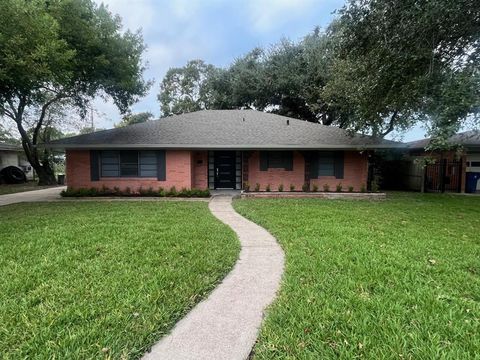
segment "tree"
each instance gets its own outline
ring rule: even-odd
[[[153,118],[153,114],[150,112],[142,112],[134,114],[130,113],[123,116],[121,121],[117,124],[115,124],[115,127],[120,128],[118,127],[123,127],[134,124],[141,123],[149,121]]]
[[[323,96],[326,101],[345,109],[353,109],[345,127],[384,136],[395,129],[406,129],[418,121],[431,121],[432,131],[449,128],[446,134],[457,131],[462,121],[478,113],[479,99],[479,86],[480,2],[473,0],[452,1],[448,0],[425,1],[405,0],[351,0],[340,12],[340,17],[329,27],[328,36],[334,39],[332,50],[335,54],[331,79],[326,85]]]
[[[2,26],[0,32],[0,114],[2,118],[13,120],[19,132],[26,157],[39,176],[39,184],[53,184],[55,180],[47,150],[39,150],[42,132],[49,127],[46,123],[51,109],[57,106],[69,106],[78,110],[79,114],[84,114],[90,101],[98,95],[111,97],[121,112],[125,112],[139,97],[144,95],[150,84],[142,79],[144,69],[140,58],[145,48],[140,32],[122,31],[120,18],[111,14],[104,5],[97,6],[92,0],[3,0],[0,4],[0,22]]]
[[[184,67],[176,68],[170,68],[164,78],[161,84],[158,99],[161,105],[161,110],[162,116],[167,116],[200,110],[208,108],[208,99],[206,80],[212,76],[215,71],[214,65],[207,64],[202,60],[191,60]]]

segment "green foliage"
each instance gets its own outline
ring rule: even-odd
[[[267,184],[265,190],[267,191],[265,192],[270,192],[271,190],[271,185],[269,184]]]
[[[2,359],[139,359],[191,309],[209,294],[230,270],[238,257],[239,245],[232,230],[211,216],[206,202],[167,201],[160,204],[153,202],[91,202],[66,200],[60,203],[17,204],[0,207],[0,251],[1,255],[0,270],[2,277],[0,284],[0,352]]]
[[[149,121],[153,118],[153,114],[150,112],[142,112],[138,113],[134,113],[134,114],[130,113],[126,115],[123,116],[121,122],[120,122],[114,126],[117,128],[124,127],[130,125],[141,123]]]
[[[318,192],[319,187],[318,186],[317,184],[313,184],[312,187],[312,191],[314,192]]]
[[[284,185],[283,184],[279,184],[278,186],[278,190],[279,192],[283,192],[284,190]]]
[[[295,185],[294,184],[290,184],[290,188],[289,186],[291,192],[295,191]]]
[[[302,191],[304,192],[308,192],[309,190],[309,184],[305,183],[302,185]]]
[[[250,190],[250,186],[249,182],[244,182],[243,189],[247,192],[251,191]]]
[[[354,188],[353,186],[348,186],[348,192],[351,192],[349,193],[353,192]]]
[[[241,199],[233,201],[235,209],[274,234],[285,252],[285,271],[278,297],[269,309],[253,351],[253,359],[475,359],[480,352],[480,323],[478,319],[480,308],[479,244],[478,239],[480,198],[474,197],[405,193],[391,193],[384,202],[338,200],[320,201],[316,199]]]
[[[340,183],[336,185],[336,192],[342,192],[343,187],[341,183]]]
[[[416,121],[430,121],[433,136],[438,128],[452,135],[468,117],[477,115],[480,104],[480,78],[478,72],[480,50],[478,20],[480,16],[480,2],[471,0],[459,1],[442,0],[418,2],[414,0],[397,0],[363,1],[351,0],[339,13],[339,18],[328,29],[328,36],[332,38],[332,48],[335,58],[331,68],[331,80],[325,86],[323,99],[342,108],[349,108],[353,111],[344,127],[357,131],[369,132],[383,136],[393,130],[410,128]]]
[[[360,188],[360,192],[363,193],[365,193],[367,191],[366,186],[365,184],[362,184]]]
[[[324,184],[323,187],[323,191],[325,192],[329,192],[330,190],[330,186],[328,184]]]
[[[184,67],[176,68],[170,68],[164,78],[161,84],[158,99],[161,105],[161,110],[162,116],[167,116],[184,113],[191,112],[208,108],[210,97],[208,93],[208,89],[207,80],[213,77],[216,70],[214,66],[206,63],[201,60],[191,60]]]
[[[256,192],[260,191],[260,185],[261,184],[257,183],[255,185],[255,190]]]
[[[50,159],[39,151],[36,145],[41,142],[40,135],[45,128],[51,125],[49,121],[52,112],[65,107],[73,107],[84,115],[89,103],[96,95],[110,96],[121,112],[125,112],[141,96],[145,94],[150,84],[142,78],[144,68],[140,59],[145,48],[140,32],[123,31],[119,17],[111,14],[105,6],[96,4],[90,0],[41,1],[5,0],[0,2],[0,22],[2,26],[0,30],[0,117],[14,121],[24,144],[26,157],[35,169],[41,182],[48,183],[55,182]],[[26,132],[29,128],[33,129],[30,133]]]
[[[100,189],[94,188],[72,188],[70,187],[60,193],[62,197],[112,197],[116,196],[129,197],[210,197],[210,191],[207,189],[204,190],[200,189],[189,189],[183,188],[179,191],[174,187],[167,191],[160,187],[156,192],[152,187],[146,188],[148,189],[139,188],[138,192],[133,192],[127,187],[123,192],[119,187],[115,187],[112,189],[104,186]]]

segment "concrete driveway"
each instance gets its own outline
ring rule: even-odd
[[[64,186],[60,187],[57,187],[39,190],[28,191],[24,192],[2,195],[0,195],[0,206],[9,205],[9,204],[25,202],[33,202],[50,201],[60,199],[60,192],[67,188]]]

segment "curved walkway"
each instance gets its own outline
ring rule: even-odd
[[[175,326],[170,334],[159,341],[142,359],[146,360],[156,360],[217,359],[242,360],[247,358],[255,342],[265,309],[273,300],[279,287],[284,265],[284,254],[274,237],[264,229],[235,212],[231,204],[232,196],[216,196],[210,202],[209,207],[213,215],[232,228],[237,234],[241,243],[240,257],[233,269],[208,298],[200,303]]]

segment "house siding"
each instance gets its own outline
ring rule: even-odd
[[[192,189],[192,184],[197,184],[193,174],[194,169],[192,166],[192,155],[190,151],[178,150],[166,151],[166,181],[160,181],[155,178],[122,177],[104,178],[100,177],[99,181],[91,181],[90,174],[90,150],[67,150],[66,155],[66,177],[67,185],[71,188],[95,188],[99,189],[103,187],[113,188],[117,187],[124,191],[128,187],[133,192],[138,192],[140,188],[147,189],[151,187],[156,190],[160,187],[168,189],[174,186],[179,190],[182,188]]]

